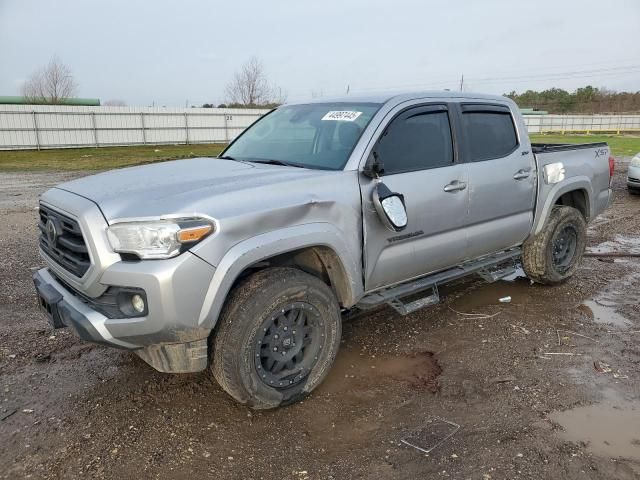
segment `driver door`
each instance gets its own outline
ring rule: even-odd
[[[385,168],[379,180],[367,178],[362,174],[361,187],[363,204],[365,251],[365,289],[369,291],[443,269],[455,265],[464,259],[467,245],[466,226],[469,194],[467,165],[457,162],[457,150],[454,140],[452,118],[449,113],[449,107],[444,104],[422,105],[400,109],[385,128],[372,149]],[[406,228],[400,232],[391,231],[381,222],[372,200],[373,191],[378,181],[382,181],[391,191],[403,194],[408,220]]]

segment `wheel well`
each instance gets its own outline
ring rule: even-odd
[[[575,190],[565,193],[558,198],[555,203],[556,205],[569,206],[577,209],[583,216],[587,221],[589,218],[589,205],[587,199],[588,199],[586,191],[582,189],[578,190]]]
[[[291,251],[262,260],[248,267],[239,275],[234,284],[249,275],[265,268],[280,266],[285,266],[297,268],[319,278],[333,290],[341,306],[351,306],[352,297],[347,275],[338,256],[332,249],[322,246],[313,246]]]

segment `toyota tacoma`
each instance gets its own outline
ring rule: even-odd
[[[336,357],[341,338],[341,322],[347,313],[389,305],[403,315],[438,302],[438,286],[472,274],[494,282],[521,265],[530,279],[541,284],[558,284],[575,273],[586,246],[586,225],[610,204],[614,162],[606,143],[571,145],[532,144],[516,104],[505,97],[449,92],[434,92],[310,101],[278,107],[247,128],[216,158],[196,158],[115,170],[61,184],[41,195],[39,211],[39,250],[47,266],[33,275],[39,301],[53,328],[69,327],[82,339],[132,351],[157,370],[172,373],[210,370],[224,390],[237,400],[254,408],[272,408],[302,399],[322,382]]]

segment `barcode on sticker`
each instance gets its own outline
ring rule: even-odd
[[[342,121],[354,121],[363,113],[356,111],[329,111],[321,120]]]

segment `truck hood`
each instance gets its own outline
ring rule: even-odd
[[[315,177],[338,173],[274,165],[254,164],[210,158],[194,158],[153,164],[110,171],[64,183],[56,187],[94,201],[102,211],[107,221],[126,218],[156,217],[164,215],[202,213],[218,217],[230,210],[236,210],[241,203],[246,209],[251,204],[262,203],[262,207],[277,201],[280,195],[274,194],[289,190],[283,185],[290,184],[305,184]],[[273,188],[281,184],[284,188]]]

